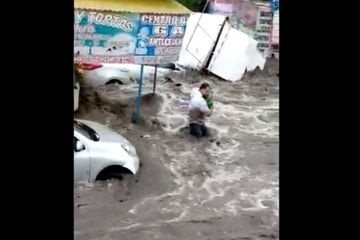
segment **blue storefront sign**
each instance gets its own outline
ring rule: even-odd
[[[74,56],[76,61],[84,61],[89,62],[93,61],[100,62],[112,62],[129,63],[133,62],[133,58],[138,29],[138,24],[139,14],[129,13],[113,13],[107,12],[85,11],[78,10],[74,12]]]
[[[271,0],[271,6],[273,11],[275,11],[279,10],[279,0]]]
[[[128,13],[122,13],[87,11],[76,10],[74,13],[74,53],[75,61],[84,62],[125,63],[150,64],[167,63],[177,61],[179,56],[189,14],[172,15]]]
[[[185,35],[186,25],[189,16],[188,14],[180,15],[142,14],[141,14],[140,17],[135,51],[135,63],[151,64],[172,62],[178,59],[180,52],[184,35]]]

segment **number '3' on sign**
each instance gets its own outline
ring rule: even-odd
[[[172,30],[171,35],[175,36],[184,35],[184,28],[180,26],[174,26]]]

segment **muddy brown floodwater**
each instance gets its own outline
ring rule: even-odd
[[[152,96],[152,79],[144,80],[141,121],[138,126],[131,123],[136,89],[136,85],[113,87],[104,87],[94,90],[82,88],[81,108],[75,117],[96,121],[106,125],[129,139],[137,149],[140,158],[143,165],[135,178],[130,176],[122,181],[110,181],[84,185],[75,185],[74,190],[75,240],[138,240],[142,239],[177,240],[259,240],[279,238],[279,173],[278,169],[279,127],[279,93],[278,62],[274,60],[269,60],[264,71],[256,71],[248,74],[240,81],[233,83],[221,80],[212,76],[202,76],[193,72],[182,73],[174,72],[158,78],[156,95]],[[188,135],[187,122],[187,104],[191,88],[198,86],[203,81],[209,82],[214,88],[214,112],[207,122],[211,134],[207,138],[197,141]]]

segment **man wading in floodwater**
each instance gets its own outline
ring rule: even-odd
[[[199,139],[207,135],[207,130],[205,124],[204,125],[205,116],[209,116],[213,113],[212,99],[211,101],[212,95],[211,90],[209,84],[204,83],[198,88],[194,88],[191,92],[190,96],[191,98],[189,106],[189,118],[190,134],[194,136]]]

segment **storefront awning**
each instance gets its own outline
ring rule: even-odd
[[[120,12],[141,13],[152,13],[183,14],[187,14],[191,13],[191,11],[176,1],[174,0],[114,0],[75,0],[75,9],[93,10],[102,11]]]

